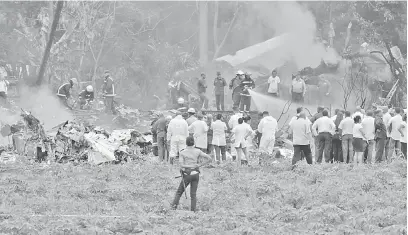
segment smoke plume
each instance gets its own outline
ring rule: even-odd
[[[317,67],[321,62],[322,59],[328,62],[333,62],[337,61],[338,56],[334,49],[327,51],[323,43],[316,41],[316,36],[317,28],[315,18],[311,12],[303,6],[296,2],[260,2],[255,4],[251,4],[260,17],[270,28],[274,30],[276,36],[284,35],[285,39],[281,41],[281,44],[278,49],[274,51],[274,55],[281,58],[283,61],[289,59],[296,64],[297,69],[301,69],[309,66],[313,68]]]

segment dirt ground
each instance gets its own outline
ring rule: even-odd
[[[103,165],[99,166],[64,164],[55,164],[47,165],[27,162],[19,158],[16,163],[0,166],[0,190],[2,194],[0,202],[0,230],[2,234],[406,234],[407,220],[406,197],[406,161],[395,161],[390,164],[382,164],[357,166],[340,164],[325,164],[309,166],[304,163],[292,171],[290,165],[290,160],[263,168],[247,167],[238,170],[229,163],[216,168],[203,168],[198,191],[198,213],[188,212],[189,200],[183,196],[178,210],[168,210],[179,182],[177,168],[153,161],[140,163],[134,162],[121,165]]]

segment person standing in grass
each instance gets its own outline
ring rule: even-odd
[[[374,151],[375,145],[375,118],[373,117],[373,113],[370,109],[366,114],[362,121],[363,130],[367,138],[367,144],[366,146],[364,155],[364,159],[366,163],[372,163],[372,156]]]
[[[318,144],[318,152],[316,153],[317,157],[316,158],[316,162],[320,163],[322,162],[323,154],[324,153],[325,162],[330,162],[331,152],[332,137],[335,132],[335,125],[333,121],[328,117],[328,112],[327,110],[323,110],[322,114],[323,116],[315,121],[312,126],[312,131],[315,137],[316,136],[317,136]]]
[[[389,121],[388,125],[388,129],[390,133],[390,141],[389,152],[388,156],[391,157],[394,155],[394,149],[396,153],[399,154],[401,143],[400,145],[401,134],[398,130],[402,122],[401,110],[399,107],[395,108],[395,116],[392,117]]]
[[[238,121],[238,125],[234,127],[231,131],[232,137],[233,135],[231,142],[232,142],[231,147],[235,148],[236,149],[237,157],[237,164],[239,167],[242,163],[241,159],[247,159],[247,144],[246,140],[251,134],[252,133],[252,129],[248,127],[249,126],[242,124],[244,123],[244,119],[239,117]]]
[[[166,132],[165,134],[167,121],[163,113],[161,112],[159,112],[158,116],[158,120],[153,124],[152,128],[152,132],[156,134],[157,135],[157,139],[158,151],[159,160],[162,161],[165,159],[165,147],[166,141],[165,143],[165,138]]]
[[[231,116],[228,122],[228,126],[229,130],[231,130],[236,126],[238,125],[238,119],[243,117],[243,114],[239,112],[239,111],[238,107],[233,107],[233,109],[234,115]],[[231,147],[231,155],[233,160],[235,160],[237,155],[236,149],[233,147]],[[231,134],[231,138],[234,138],[233,134],[232,136]]]
[[[214,146],[212,144],[213,132],[214,131],[210,128],[213,121],[213,117],[212,114],[207,114],[204,118],[206,123],[207,123],[208,128],[207,135],[207,151],[206,153],[212,156],[214,156]]]
[[[354,160],[353,162],[357,164],[358,163],[363,163],[363,156],[366,143],[367,145],[365,134],[363,130],[363,127],[361,123],[361,119],[362,119],[360,115],[356,115],[354,118],[353,137]]]
[[[266,153],[272,156],[275,143],[275,137],[276,131],[278,128],[278,124],[276,119],[270,115],[268,111],[264,111],[263,113],[263,117],[259,124],[257,129],[260,134],[261,132],[262,136],[260,142],[259,149],[261,152]]]
[[[387,132],[386,127],[383,120],[383,114],[381,110],[376,110],[375,113],[375,162],[377,163],[381,162],[383,159],[384,152],[386,140],[387,140]]]
[[[387,137],[385,141],[384,155],[384,159],[387,160],[388,158],[389,148],[390,144],[389,143],[391,138],[390,134],[388,130],[388,124],[390,120],[392,117],[390,111],[388,107],[385,107],[383,110],[383,121],[386,127],[386,131]]]
[[[250,150],[254,147],[253,142],[254,136],[255,138],[255,131],[252,130],[251,123],[251,117],[248,115],[247,114],[244,118],[244,122],[243,125],[246,125],[249,131],[250,129],[251,131],[248,137],[246,138],[247,154],[241,161],[243,165],[248,165],[249,155]]]
[[[198,148],[204,152],[208,151],[207,150],[207,134],[208,128],[207,123],[203,120],[203,116],[200,112],[197,116],[197,120],[191,124],[188,128],[189,132],[194,134],[193,135],[196,149],[197,148]]]
[[[220,162],[220,154],[222,157],[222,161],[226,161],[226,135],[227,127],[225,123],[220,119],[222,119],[222,115],[217,113],[215,122],[212,122],[211,126],[212,134],[213,132],[212,143],[213,147],[214,145],[216,156],[216,160],[219,165]]]
[[[184,192],[186,188],[190,185],[191,211],[196,211],[196,205],[197,201],[196,197],[199,180],[200,167],[209,163],[213,160],[211,157],[200,150],[194,147],[194,138],[190,136],[186,138],[185,143],[187,147],[180,152],[179,162],[180,164],[180,172],[183,178],[180,183],[173,201],[171,205],[172,209],[177,209],[179,202],[180,198]],[[204,158],[208,160],[203,163],[199,164],[200,158]]]
[[[342,158],[342,147],[341,132],[339,128],[339,126],[341,122],[343,119],[343,112],[340,110],[338,110],[335,116],[336,117],[334,121],[335,125],[335,134],[333,135],[332,142],[332,152],[333,156],[332,160],[335,162],[340,162]]]
[[[401,150],[403,154],[405,159],[407,159],[407,115],[406,113],[403,115],[402,122],[399,128],[399,132],[401,133]]]
[[[310,142],[312,138],[310,127],[310,121],[306,119],[305,113],[302,110],[293,121],[289,124],[292,132],[293,139],[294,155],[292,159],[292,166],[302,159],[302,154],[304,155],[308,164],[312,164],[313,160],[312,159],[312,155],[310,146]]]
[[[345,111],[345,117],[340,123],[338,127],[339,132],[341,137],[342,146],[343,162],[345,163],[352,162],[353,154],[353,147],[352,143],[353,139],[353,133],[354,121],[351,117],[351,113],[349,111]]]
[[[177,111],[176,113],[176,117],[171,120],[168,125],[167,134],[168,147],[169,145],[170,147],[170,151],[169,155],[170,159],[170,164],[173,164],[174,159],[178,156],[180,151],[185,148],[186,145],[185,140],[188,135],[188,125],[186,121],[183,117],[182,118],[181,112]]]

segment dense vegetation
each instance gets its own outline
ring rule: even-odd
[[[50,82],[56,82],[75,76],[82,81],[99,79],[104,69],[110,69],[118,82],[121,94],[140,94],[138,98],[160,93],[160,89],[165,89],[165,84],[175,71],[198,65],[200,44],[205,44],[209,59],[231,53],[256,43],[264,41],[285,31],[286,26],[282,28],[287,22],[282,22],[271,13],[291,3],[277,2],[206,2],[208,37],[199,41],[199,28],[200,8],[198,2],[136,2],[112,1],[108,2],[94,1],[87,2],[75,1],[66,1],[51,52],[50,61],[46,75]],[[360,46],[364,41],[384,48],[384,42],[389,42],[400,47],[406,55],[406,2],[391,1],[387,2],[372,1],[362,2],[300,2],[295,4],[302,9],[311,13],[316,23],[316,35],[327,42],[330,23],[333,23],[336,34],[333,44],[337,51],[342,52],[345,42],[347,24],[353,22],[351,42],[351,46]],[[49,32],[56,4],[52,2],[27,2],[9,1],[0,5],[0,60],[13,66],[11,74],[18,75],[16,67],[29,64],[29,70],[24,67],[20,76],[27,77],[35,74],[41,62]],[[289,22],[290,27],[297,22]]]
[[[145,234],[218,234],[222,233],[239,234],[406,234],[407,219],[406,198],[406,161],[397,160],[389,164],[362,165],[358,166],[339,164],[306,165],[304,162],[292,171],[289,160],[284,160],[280,163],[262,168],[254,167],[236,169],[235,165],[226,164],[220,167],[203,169],[198,192],[198,213],[189,212],[189,201],[183,195],[180,208],[176,211],[168,210],[179,182],[177,168],[155,162],[133,163],[121,165],[106,165],[98,166],[62,164],[41,165],[21,162],[1,167],[0,189],[3,195],[0,202],[0,225],[2,233],[13,234],[131,234],[141,232]]]

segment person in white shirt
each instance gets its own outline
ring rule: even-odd
[[[217,163],[221,162],[220,161],[220,154],[222,157],[222,161],[226,161],[226,136],[225,131],[226,133],[227,129],[226,123],[221,120],[222,119],[222,115],[221,114],[217,114],[216,116],[216,120],[211,124],[211,128],[213,132],[212,144],[215,148],[216,158]]]
[[[238,119],[243,117],[243,114],[239,112],[239,111],[238,107],[233,107],[234,115],[231,116],[229,121],[228,122],[228,126],[231,131],[235,126],[239,125],[238,124]],[[231,155],[234,161],[236,159],[237,153],[235,148],[231,148]]]
[[[306,85],[304,81],[300,76],[299,74],[295,76],[292,76],[293,80],[292,81],[292,85],[290,89],[290,92],[292,96],[292,101],[294,102],[298,102],[302,103],[304,102],[304,98],[306,91]]]
[[[360,116],[362,120],[364,117],[364,116],[362,108],[359,106],[358,107],[357,105],[356,110],[352,116],[352,120],[353,119],[357,116]]]
[[[263,113],[263,117],[258,125],[258,132],[262,134],[261,140],[260,141],[259,150],[262,152],[267,153],[270,155],[274,154],[273,153],[274,146],[275,142],[275,134],[278,127],[278,124],[276,119],[271,116],[270,116],[268,111],[264,111]]]
[[[403,116],[402,120],[403,120],[400,126],[399,131],[401,134],[401,150],[405,159],[407,159],[407,115],[406,112]]]
[[[395,108],[395,116],[390,119],[388,125],[387,123],[390,134],[390,143],[388,157],[392,157],[394,152],[394,149],[397,154],[399,154],[400,148],[401,133],[398,130],[402,122],[401,110],[399,107]]]
[[[372,157],[374,153],[375,143],[375,118],[373,117],[373,113],[370,109],[370,111],[367,111],[367,113],[362,122],[363,132],[364,132],[367,139],[367,143],[364,153],[365,151],[364,158],[366,163],[372,163]]]
[[[361,116],[357,114],[354,118],[354,122],[355,124],[353,128],[353,141],[354,157],[354,161],[353,161],[355,164],[359,163],[363,163],[363,158],[364,150],[366,142],[366,138],[361,123]]]
[[[270,95],[278,97],[279,95],[279,91],[280,91],[279,87],[280,83],[280,79],[278,75],[277,77],[277,73],[276,69],[272,71],[272,75],[269,77],[268,82],[269,86],[268,87],[268,92]]]
[[[204,152],[207,152],[207,144],[208,146],[207,138],[207,134],[208,128],[207,123],[203,120],[203,116],[200,112],[197,116],[197,120],[192,123],[188,128],[188,131],[193,134],[195,145],[195,147],[199,149]]]
[[[169,159],[170,157],[170,163],[173,164],[174,157],[175,158],[176,158],[181,150],[185,149],[186,145],[186,139],[189,135],[188,130],[188,125],[186,121],[182,116],[180,112],[176,112],[176,117],[172,119],[169,123],[167,132],[167,136],[168,146],[170,146]]]
[[[353,134],[354,120],[350,117],[351,113],[348,111],[345,112],[345,117],[340,123],[338,129],[339,127],[340,134],[342,137],[342,144],[343,162],[345,163],[352,162],[353,154],[353,144],[352,146],[353,138]]]
[[[387,106],[383,110],[383,121],[386,127],[387,132],[386,130],[387,137],[385,141],[384,156],[383,154],[384,158],[382,158],[386,160],[388,159],[388,155],[389,151],[390,143],[391,136],[389,131],[388,130],[388,125],[392,117]]]
[[[290,126],[293,121],[298,119],[298,118],[301,112],[302,114],[303,110],[303,107],[298,107],[296,110],[297,113],[295,117],[294,115],[289,122],[288,125]],[[310,124],[308,125],[312,125],[312,123],[308,117],[307,118],[305,113],[305,117],[306,121]]]
[[[317,136],[318,142],[318,152],[316,153],[317,157],[316,158],[316,162],[321,163],[322,161],[323,155],[323,151],[324,153],[325,162],[330,162],[331,154],[332,135],[335,133],[335,125],[333,121],[328,117],[328,112],[327,110],[323,110],[322,114],[323,116],[315,121],[313,125],[312,126],[312,131],[315,137],[316,136]]]
[[[243,126],[244,125],[246,125],[251,131],[250,135],[248,136],[246,140],[247,150],[247,156],[249,157],[251,152],[253,151],[255,146],[254,147],[254,142],[253,142],[256,135],[256,133],[253,129],[252,131],[251,122],[251,117],[248,115],[247,115],[243,118],[244,120]],[[248,165],[248,158],[244,158],[246,159],[242,159],[242,164],[244,165]]]
[[[238,125],[234,127],[231,131],[231,133],[233,136],[231,142],[232,142],[231,147],[235,148],[237,153],[237,163],[239,167],[242,163],[242,154],[244,154],[244,158],[247,159],[247,143],[246,139],[252,134],[252,129],[246,125],[243,124],[244,120],[243,118],[239,118],[238,121]]]
[[[302,159],[302,154],[304,155],[308,164],[312,164],[313,160],[311,151],[310,144],[312,137],[310,127],[310,121],[307,120],[304,112],[300,112],[297,118],[290,123],[290,128],[292,132],[293,139],[294,155],[292,159],[292,166]]]

